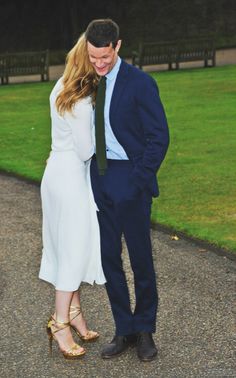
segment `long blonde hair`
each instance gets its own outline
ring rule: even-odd
[[[66,61],[66,66],[63,75],[63,84],[64,86],[62,90],[59,94],[56,100],[56,106],[59,113],[63,114],[67,111],[71,112],[73,107],[77,101],[81,99],[90,95],[92,97],[92,101],[95,102],[95,98],[98,81],[98,77],[94,69],[89,60],[87,49],[87,45],[86,40],[83,33],[75,45],[70,51],[67,56]]]

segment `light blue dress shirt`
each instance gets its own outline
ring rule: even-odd
[[[112,130],[110,123],[109,115],[111,99],[118,72],[120,67],[121,61],[120,57],[118,57],[117,61],[112,69],[106,76],[107,80],[106,81],[106,91],[104,111],[105,129],[106,151],[107,159],[122,160],[128,160],[128,157],[123,148],[119,143],[116,138]]]

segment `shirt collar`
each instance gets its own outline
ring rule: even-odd
[[[121,61],[121,57],[120,59],[119,55],[117,61],[111,71],[106,75],[105,75],[108,80],[114,80],[116,77],[118,73],[120,67]]]

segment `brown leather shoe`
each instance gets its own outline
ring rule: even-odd
[[[129,336],[114,336],[114,337],[110,343],[106,344],[103,348],[101,353],[101,357],[104,359],[109,359],[120,355],[125,352],[127,348],[133,344],[134,345],[135,340],[136,339]]]
[[[156,347],[151,333],[140,332],[138,335],[137,346],[137,352],[138,358],[142,361],[151,361],[156,358],[157,354],[157,349]]]

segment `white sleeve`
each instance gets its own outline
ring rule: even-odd
[[[65,118],[69,125],[72,131],[72,136],[77,154],[82,161],[86,161],[91,158],[94,153],[94,141],[92,133],[92,116],[93,112],[91,102],[85,99],[78,102],[74,107],[71,113],[66,112]]]

